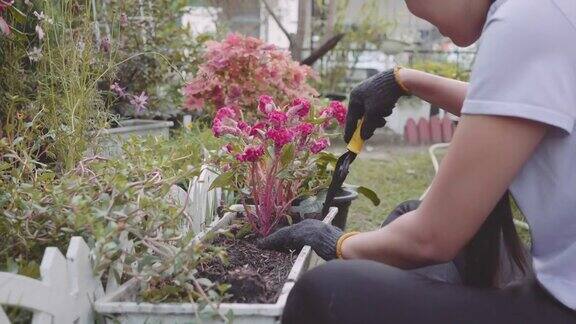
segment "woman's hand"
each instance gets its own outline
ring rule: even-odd
[[[337,258],[337,242],[344,233],[339,228],[332,225],[326,224],[321,221],[313,219],[307,219],[294,225],[282,228],[258,242],[260,248],[284,251],[291,250],[300,250],[303,246],[308,245],[323,259],[327,261]],[[383,225],[384,226],[402,215],[418,208],[420,201],[410,200],[399,204],[388,216]]]
[[[306,219],[294,225],[282,228],[257,243],[260,248],[278,250],[284,251],[289,250],[300,250],[303,246],[308,245],[323,259],[328,261],[336,258],[336,247],[338,240],[343,234],[340,229],[332,225],[327,224],[315,219]]]
[[[366,140],[372,136],[376,128],[383,127],[387,122],[383,119],[390,115],[398,100],[401,96],[408,95],[408,92],[397,82],[396,77],[397,69],[391,69],[379,73],[362,82],[353,89],[350,95],[349,109],[348,111],[344,136],[345,142],[349,142],[357,126],[358,120],[364,117],[364,121],[362,125],[361,134],[362,139]]]

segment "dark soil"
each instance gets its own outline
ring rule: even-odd
[[[225,248],[228,254],[227,262],[226,264],[218,259],[213,260],[209,263],[198,267],[199,272],[198,276],[208,278],[214,282],[231,284],[231,288],[227,291],[233,296],[226,302],[243,303],[275,303],[279,295],[296,257],[296,254],[265,250],[256,247],[256,238],[252,236],[241,238],[231,238],[220,234],[211,243]]]

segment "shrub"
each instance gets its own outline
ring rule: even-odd
[[[286,51],[278,49],[273,45],[265,43],[261,40],[251,37],[245,37],[238,34],[230,34],[221,42],[210,41],[206,43],[206,51],[203,57],[204,61],[199,67],[198,74],[184,87],[185,101],[185,109],[189,111],[201,110],[211,114],[220,107],[225,106],[241,107],[247,110],[246,118],[257,111],[254,98],[261,94],[266,94],[275,98],[279,105],[288,105],[295,97],[310,99],[318,93],[307,83],[316,76],[310,67],[301,65],[290,58],[290,54]]]
[[[33,159],[29,151],[20,149],[0,138],[0,235],[4,238],[0,244],[0,270],[16,270],[23,275],[37,276],[39,263],[46,247],[55,246],[65,251],[72,236],[82,236],[92,249],[97,273],[106,279],[109,269],[115,270],[109,273],[121,282],[134,277],[142,279],[141,297],[149,301],[199,299],[203,293],[199,286],[216,299],[226,288],[194,276],[196,265],[214,257],[224,257],[220,249],[207,245],[193,244],[193,234],[184,221],[183,208],[167,197],[172,185],[188,180],[196,174],[205,151],[217,148],[217,142],[199,143],[200,139],[211,137],[210,131],[194,130],[179,135],[176,140],[133,139],[124,146],[125,155],[118,159],[88,158],[81,160],[73,170],[60,174]]]

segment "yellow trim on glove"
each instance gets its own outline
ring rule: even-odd
[[[347,149],[352,152],[358,155],[361,151],[363,147],[364,143],[364,141],[361,137],[361,129],[363,121],[363,118],[359,120],[358,119],[357,126],[354,133],[347,146]]]
[[[404,85],[399,76],[399,71],[403,68],[400,66],[396,66],[394,69],[394,77],[396,82],[405,93],[406,91],[406,94],[410,94],[410,92],[406,86]]]

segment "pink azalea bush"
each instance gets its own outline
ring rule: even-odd
[[[248,37],[233,33],[228,35],[222,42],[211,41],[206,43],[206,51],[203,57],[204,61],[199,67],[197,75],[184,87],[185,103],[185,109],[189,111],[207,110],[210,112],[223,106],[230,106],[243,107],[255,113],[256,109],[253,99],[261,94],[267,94],[275,98],[276,103],[282,105],[289,104],[294,98],[301,98],[310,99],[318,94],[307,82],[316,77],[314,72],[310,67],[302,65],[291,59],[289,52],[279,49],[256,38]]]
[[[347,109],[340,103],[332,102],[326,108],[316,111],[307,99],[299,98],[284,106],[277,105],[272,97],[263,94],[258,100],[256,117],[253,122],[246,121],[242,112],[230,106],[224,106],[217,111],[213,121],[212,130],[215,136],[229,140],[228,144],[222,148],[221,168],[231,177],[237,179],[237,191],[250,193],[251,203],[255,206],[254,210],[246,208],[246,216],[254,231],[263,236],[267,236],[287,213],[294,199],[302,194],[301,189],[303,182],[315,172],[315,156],[329,146],[329,139],[325,136],[323,128],[333,122],[343,124]]]

